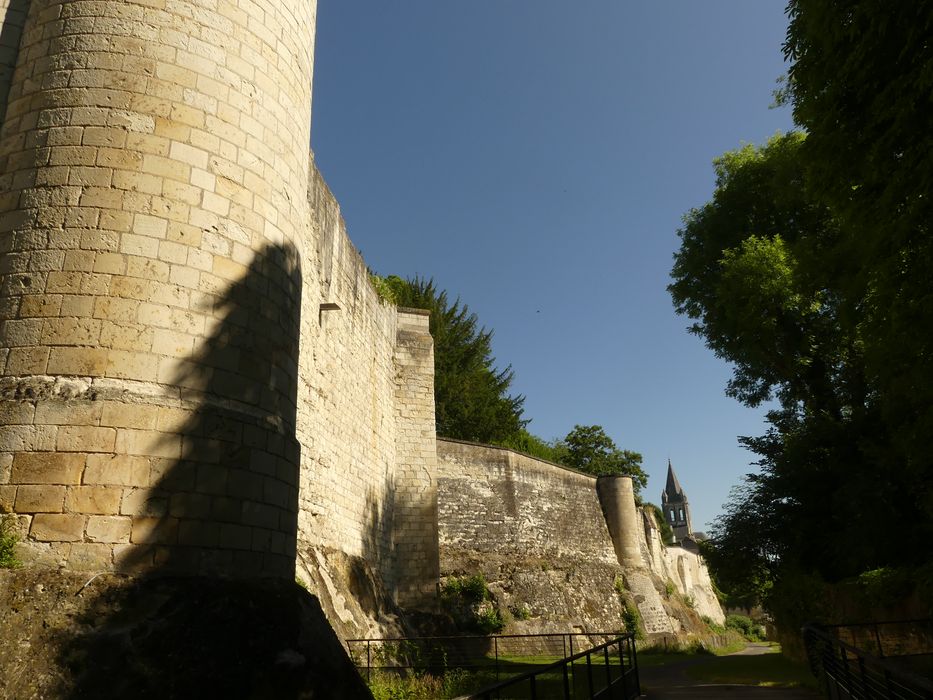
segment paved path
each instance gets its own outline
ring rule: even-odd
[[[640,681],[645,697],[651,700],[673,700],[683,698],[693,698],[697,700],[711,700],[721,698],[728,700],[813,700],[821,696],[808,689],[802,688],[778,688],[737,685],[705,684],[690,678],[684,671],[691,666],[702,663],[709,658],[700,656],[660,666],[639,668]],[[768,644],[751,644],[733,655],[755,655],[768,653]]]

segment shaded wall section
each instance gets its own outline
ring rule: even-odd
[[[0,123],[2,123],[6,108],[8,94],[19,51],[20,40],[31,0],[0,0]]]
[[[401,608],[431,611],[436,605],[439,570],[436,460],[433,341],[429,331],[429,311],[399,308],[399,324],[395,357],[396,375],[397,469],[395,487],[397,515],[393,534],[396,550],[396,599]]]

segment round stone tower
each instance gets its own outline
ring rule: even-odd
[[[599,476],[597,480],[597,491],[609,532],[619,563],[627,569],[644,569],[646,565],[639,544],[639,539],[643,537],[643,530],[635,504],[633,483],[630,476]]]
[[[301,265],[308,215],[306,203],[316,2],[307,0],[31,0],[23,27],[0,135],[0,497],[0,510],[15,513],[24,541],[24,556],[35,562],[84,570],[165,570],[245,576],[293,576],[299,461],[295,427]]]

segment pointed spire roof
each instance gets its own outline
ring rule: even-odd
[[[674,472],[669,458],[665,492],[670,500],[671,496],[676,496],[683,500],[684,497],[684,493]]]

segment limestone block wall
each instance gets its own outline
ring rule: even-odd
[[[644,552],[645,540],[638,511],[636,507],[632,479],[626,476],[603,476],[598,478],[596,485],[599,498],[619,562],[623,566],[625,585],[632,595],[640,613],[647,634],[672,634],[675,629],[661,596]]]
[[[299,317],[309,225],[307,145],[310,127],[315,1],[309,0],[245,3],[234,0],[34,0],[27,4],[7,0],[4,9],[27,9],[0,135],[0,402],[4,420],[0,438],[0,499],[19,516],[31,558],[79,569],[164,567],[245,575],[292,576],[298,499],[298,443],[296,439]]]
[[[634,490],[632,479],[626,476],[602,476],[597,479],[596,487],[602,509],[619,562],[627,569],[643,569],[647,566],[640,545],[642,538],[638,525],[640,519],[635,505]]]
[[[396,459],[395,368],[394,357],[398,324],[395,308],[382,302],[371,286],[367,266],[348,238],[338,205],[319,172],[311,165],[308,196],[312,227],[307,282],[302,316],[298,436],[302,446],[299,533],[303,544],[335,547],[352,556],[365,557],[388,575],[391,570],[393,498]]]
[[[312,162],[307,197],[311,214],[311,235],[306,258],[300,352],[297,433],[303,455],[299,496],[298,573],[320,597],[328,616],[342,637],[399,635],[397,607],[429,609],[436,605],[437,547],[433,373],[433,342],[428,331],[428,318],[421,311],[399,310],[381,300],[373,289],[366,264],[350,240],[336,200]]]
[[[436,465],[437,461],[435,420],[433,342],[429,330],[429,311],[400,310],[395,360],[396,368],[396,422],[397,472],[395,484],[396,507],[398,511],[393,530],[396,549],[396,600],[404,608],[432,609],[436,605],[439,570],[437,487]]]
[[[574,628],[600,632],[621,629],[622,604],[616,588],[621,582],[630,600],[637,606],[648,635],[702,632],[701,614],[721,623],[723,619],[703,560],[688,550],[664,547],[656,530],[646,529],[645,513],[636,508],[630,477],[596,478],[501,448],[441,439],[437,440],[440,567],[442,577],[483,573],[502,607],[527,605],[533,614],[529,621],[515,622],[516,631],[548,631]],[[666,585],[670,578],[678,595],[667,596]],[[692,609],[685,602],[688,596],[694,604]]]
[[[622,628],[622,605],[615,586],[622,574],[596,493],[595,478],[508,450],[441,439],[437,440],[440,561],[441,576],[483,574],[504,606],[527,606],[532,615],[529,621],[515,621],[516,629],[524,631],[567,630],[585,628],[589,631],[610,631]]]
[[[308,154],[316,2],[312,0],[253,2],[231,0],[0,0],[0,91],[5,109],[0,142],[0,508],[16,515],[30,561],[84,570],[151,570],[292,577],[295,557],[341,615],[380,600],[430,608],[436,596],[437,548],[432,345],[425,318],[384,304],[373,291],[365,263],[348,239],[337,204]],[[356,596],[349,577],[367,582]]]
[[[652,570],[666,582],[670,581],[681,596],[692,601],[694,608],[698,615],[708,617],[718,624],[724,624],[725,614],[714,591],[706,563],[697,553],[679,546],[668,547],[663,544],[653,513],[646,510],[642,512],[648,556]]]

